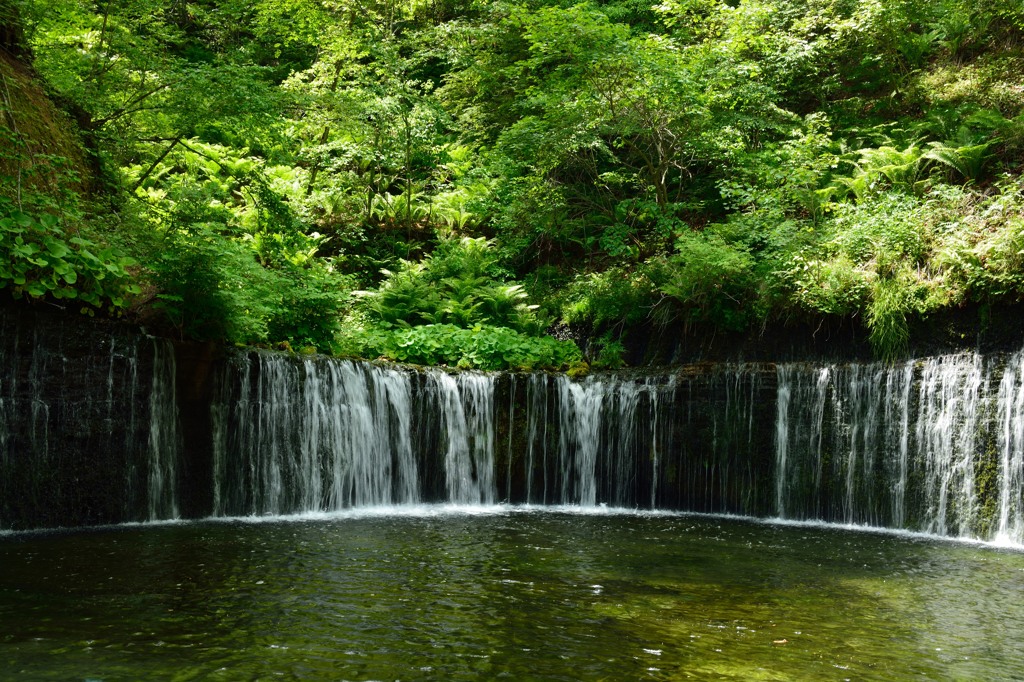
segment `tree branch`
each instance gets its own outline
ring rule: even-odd
[[[176,146],[181,142],[181,137],[173,139],[170,144],[157,158],[139,179],[132,188],[132,194],[136,191],[155,169],[173,149]]]
[[[90,122],[90,128],[94,130],[99,128],[125,115],[140,110],[132,108],[161,91],[171,87],[172,83],[164,83],[146,92],[141,93],[132,99],[122,107],[110,114],[100,119],[95,119]]]

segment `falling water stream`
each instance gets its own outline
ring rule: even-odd
[[[563,375],[418,371],[351,361],[264,353],[236,354],[217,369],[208,406],[208,460],[189,459],[196,442],[179,413],[175,349],[166,341],[140,337],[129,340],[111,338],[84,368],[55,350],[0,349],[0,361],[13,368],[0,381],[0,526],[62,525],[60,515],[85,502],[81,481],[96,476],[124,480],[119,509],[104,510],[98,521],[169,520],[183,515],[182,495],[208,484],[208,497],[187,507],[205,516],[285,515],[424,503],[560,505],[672,510],[859,525],[1024,545],[1024,353],[987,356],[969,352],[895,364],[722,364],[664,374],[597,374],[574,381]],[[65,397],[55,386],[85,383],[101,399],[87,404]],[[87,448],[88,455],[70,456],[68,446]],[[46,496],[53,493],[62,506],[46,508]],[[99,455],[101,469],[88,462]]]
[[[776,511],[781,518],[816,519],[883,527],[903,528],[939,535],[1021,543],[1021,476],[1022,444],[1018,432],[1024,401],[1020,394],[1021,353],[997,362],[972,353],[931,358],[894,366],[869,364],[824,367],[781,364],[778,368],[779,391],[776,448]]]
[[[225,367],[213,407],[213,516],[276,515],[425,502],[470,505],[501,503],[678,510],[860,525],[1021,544],[1024,527],[1024,353],[990,359],[971,352],[891,365],[873,363],[820,365],[795,363],[719,365],[694,373],[631,376],[598,374],[579,380],[548,374],[504,375],[407,370],[348,361],[294,360],[271,354],[241,355]]]

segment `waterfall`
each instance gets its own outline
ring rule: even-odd
[[[776,466],[777,515],[785,518],[815,519],[901,528],[946,536],[965,537],[997,537],[1012,542],[1021,542],[1021,489],[1024,484],[1024,400],[1020,377],[1024,353],[986,358],[976,353],[961,353],[894,365],[867,363],[817,367],[790,363],[778,367]]]
[[[547,389],[547,375],[537,373],[528,376],[527,381],[526,402],[527,424],[525,450],[525,491],[524,502],[529,503],[548,503],[546,496],[548,488],[547,472],[548,412],[549,391]],[[540,483],[540,489],[544,492],[539,499],[534,495],[533,485],[538,457],[541,463],[540,470],[543,474],[543,479]],[[513,423],[515,412],[510,418],[510,424]],[[509,430],[511,439],[513,430],[510,426]],[[509,458],[510,465],[513,458],[510,453]],[[516,406],[512,401],[512,410]]]
[[[465,373],[453,375],[434,369],[416,376],[413,372],[361,363],[310,358],[298,363],[269,353],[236,357],[225,369],[210,413],[213,427],[214,513],[218,515],[245,514],[279,514],[398,504],[413,504],[434,495],[421,486],[439,459],[444,477],[444,500],[459,504],[492,504],[496,501],[494,375]]]
[[[775,500],[774,513],[781,518],[819,518],[822,513],[823,437],[826,411],[829,404],[827,391],[836,370],[831,367],[817,368],[809,365],[779,364],[776,369],[777,383],[776,399],[775,446],[776,457],[774,473],[775,483]]]
[[[557,381],[561,408],[559,428],[561,437],[559,442],[562,482],[559,501],[564,504],[578,504],[584,506],[594,506],[597,502],[597,485],[596,476],[597,458],[601,434],[599,429],[606,395],[605,383],[591,379],[582,384],[565,380]]]
[[[279,514],[434,501],[465,505],[489,505],[497,502],[614,507],[680,508],[696,498],[702,511],[763,513],[767,487],[758,483],[770,468],[768,444],[758,435],[769,386],[760,386],[761,366],[729,366],[724,370],[681,377],[593,375],[577,382],[563,375],[450,373],[435,369],[418,372],[354,362],[309,358],[301,361],[266,353],[236,356],[223,370],[211,409],[213,501],[214,515]],[[509,402],[501,412],[496,405],[499,382]],[[695,393],[712,400],[703,402],[692,397]]]
[[[1010,357],[962,353],[902,363],[744,364],[691,367],[666,375],[593,374],[580,380],[542,373],[507,375],[410,370],[312,358],[299,361],[265,353],[236,357],[226,368],[212,409],[214,514],[276,514],[433,501],[461,504],[525,503],[529,504],[665,508],[895,527],[948,536],[994,538],[1019,544],[1024,538],[1024,351]]]
[[[516,392],[516,382],[510,382],[510,395],[508,401],[507,426],[506,430],[507,434],[505,456],[506,463],[505,480],[505,500],[512,500],[512,464],[514,457],[514,430],[512,426],[515,416]]]
[[[65,358],[63,354],[32,353],[28,384],[30,391],[28,398],[30,409],[29,445],[39,462],[46,466],[50,457],[49,441],[50,413],[50,403],[54,400],[44,388],[51,373],[57,369],[50,367],[54,360],[63,367]],[[43,331],[36,328],[33,332],[33,347],[44,348]]]
[[[789,443],[789,410],[792,394],[791,367],[780,365],[777,369],[778,380],[775,449],[776,453],[775,500],[775,507],[777,515],[781,517],[786,517],[787,482]]]
[[[652,429],[651,466],[651,487],[649,503],[649,507],[653,509],[658,507],[658,482],[662,472],[662,457],[671,450],[671,443],[666,440],[666,432],[670,433],[671,423],[665,421],[671,419],[671,414],[663,405],[665,401],[653,399],[650,403]],[[674,396],[676,389],[676,376],[670,376],[665,389],[665,393]],[[754,421],[751,417],[751,429]]]
[[[0,529],[213,516],[276,515],[428,503],[463,505],[524,504],[681,510],[888,527],[939,535],[1024,544],[1024,350],[1011,354],[965,352],[900,362],[702,364],[628,373],[596,372],[577,380],[561,374],[454,372],[263,352],[235,353],[197,366],[195,349],[110,327],[66,327],[62,317],[0,315]]]
[[[349,361],[330,361],[310,358],[297,363],[269,353],[237,356],[224,368],[211,409],[213,440],[213,511],[215,515],[278,514],[397,504],[411,504],[419,501],[417,464],[413,456],[412,389],[409,374]]]
[[[923,530],[942,535],[953,534],[967,537],[973,525],[976,508],[974,469],[978,436],[979,409],[984,398],[987,404],[987,373],[983,373],[981,357],[975,354],[930,359],[923,364],[917,421],[918,447],[924,461],[928,506],[924,513]]]

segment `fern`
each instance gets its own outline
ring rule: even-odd
[[[984,167],[991,155],[988,152],[990,143],[956,147],[940,142],[932,142],[924,153],[922,158],[932,161],[951,169],[968,181],[973,181],[979,178],[983,171]]]
[[[503,282],[498,279],[497,255],[490,240],[482,238],[442,239],[432,255],[427,255],[418,263],[400,260],[400,267],[394,271],[382,271],[386,278],[377,291],[360,292],[361,307],[371,320],[387,327],[414,326],[424,324],[451,324],[466,328],[482,324],[506,327],[530,334],[541,334],[547,325],[536,313],[537,306],[526,305],[527,294],[522,285]]]
[[[886,179],[893,188],[912,189],[919,177],[922,154],[920,148],[916,144],[912,144],[902,151],[890,146],[860,150],[861,161],[858,165],[859,172],[867,176],[869,183],[873,184],[882,178]]]

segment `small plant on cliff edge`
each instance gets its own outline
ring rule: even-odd
[[[869,329],[869,340],[876,355],[886,361],[894,360],[905,351],[909,340],[909,330],[907,320],[908,313],[912,312],[899,282],[893,280],[879,278],[872,288],[872,297],[867,310],[867,321]]]
[[[593,358],[592,363],[593,367],[601,369],[620,369],[626,365],[625,356],[626,348],[620,339],[615,336],[612,331],[608,331],[592,341],[593,349]]]

